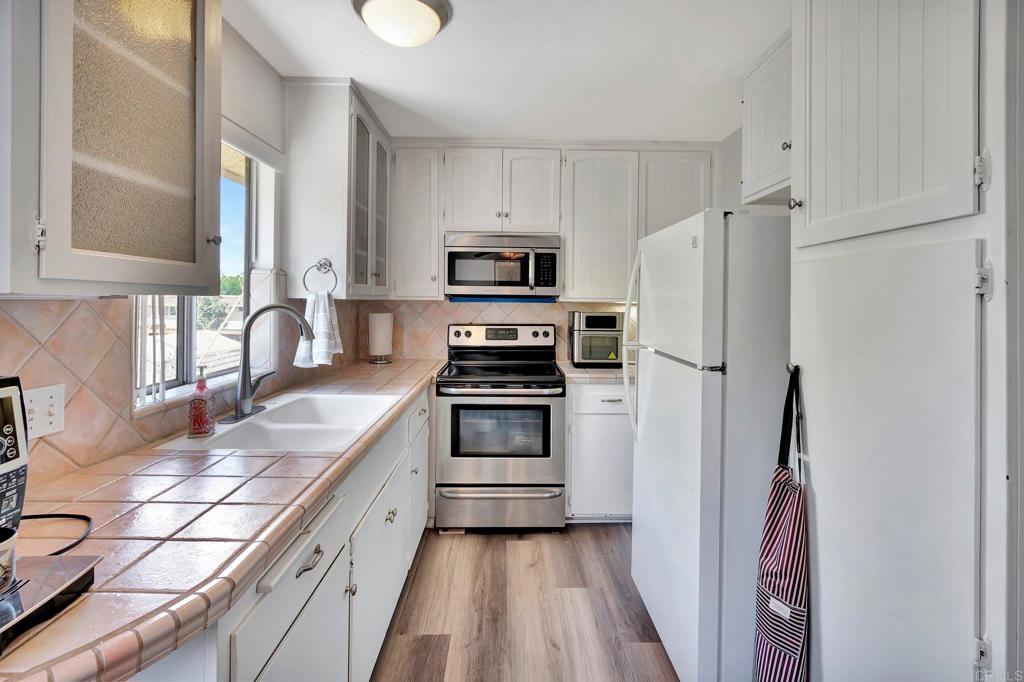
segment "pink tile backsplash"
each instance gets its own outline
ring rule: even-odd
[[[566,360],[568,352],[568,313],[573,310],[596,311],[622,311],[623,305],[611,303],[453,303],[445,301],[362,301],[359,305],[359,358],[368,358],[368,313],[391,312],[394,316],[393,343],[393,359],[420,359],[443,358],[446,354],[447,328],[449,324],[499,324],[503,323],[516,324],[549,323],[556,325],[556,354],[559,359]]]
[[[0,375],[18,374],[27,388],[65,384],[66,413],[65,431],[30,442],[30,487],[35,488],[63,475],[180,432],[186,426],[186,408],[182,405],[134,419],[131,413],[131,307],[129,299],[94,300],[0,300]],[[436,359],[445,357],[448,323],[555,323],[559,359],[567,356],[567,315],[570,310],[622,310],[619,304],[591,303],[526,304],[522,303],[451,303],[443,301],[339,301],[337,307],[345,354],[335,358],[335,368],[367,358],[367,315],[371,312],[392,312],[395,318],[393,359]],[[331,368],[301,369],[291,365],[298,336],[297,326],[282,318],[278,328],[276,375],[267,379],[261,392],[266,396]],[[233,409],[233,389],[219,391],[216,400],[220,413]],[[287,302],[303,311],[305,302],[295,299]],[[254,336],[254,365],[259,364],[258,349]],[[261,350],[269,358],[270,348]]]

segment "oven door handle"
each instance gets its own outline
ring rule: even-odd
[[[442,497],[448,499],[478,500],[503,499],[554,499],[563,495],[563,489],[551,489],[528,493],[476,492],[458,492],[448,489],[440,489],[438,494]]]
[[[447,395],[458,396],[462,395],[469,396],[500,396],[507,395],[530,396],[555,396],[563,394],[563,388],[559,387],[555,388],[532,388],[528,389],[510,388],[467,388],[439,386],[438,393],[442,395]]]

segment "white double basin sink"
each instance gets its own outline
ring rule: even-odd
[[[213,449],[340,452],[348,448],[401,398],[397,395],[367,395],[284,393],[261,403],[267,409],[233,425],[217,424],[214,435],[199,439],[178,438],[165,446],[184,449]]]

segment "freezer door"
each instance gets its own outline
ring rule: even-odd
[[[718,583],[721,432],[721,374],[703,372],[648,350],[638,352],[637,406],[639,439],[635,450],[631,574],[680,680],[708,680],[717,678]]]
[[[638,339],[640,344],[699,366],[721,365],[723,352],[724,258],[725,212],[715,209],[708,209],[639,241],[641,257],[639,273],[638,317]]]

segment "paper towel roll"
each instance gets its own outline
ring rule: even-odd
[[[368,318],[369,328],[368,351],[371,356],[381,356],[390,355],[393,351],[392,345],[393,319],[392,313],[369,313]]]

